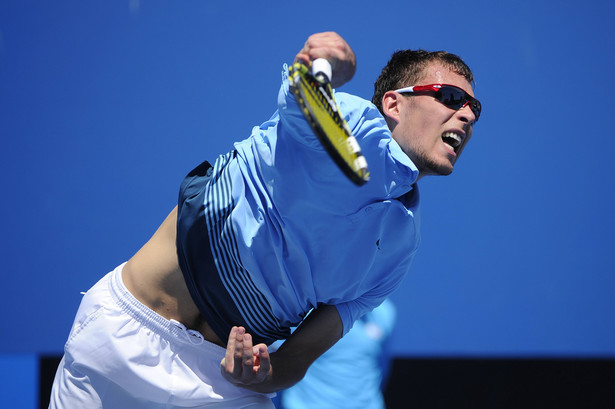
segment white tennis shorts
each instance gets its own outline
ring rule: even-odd
[[[56,373],[49,406],[53,409],[96,408],[122,409],[191,408],[231,408],[270,409],[275,408],[268,395],[259,394],[234,385],[223,378],[220,372],[220,362],[226,352],[224,348],[204,340],[200,333],[187,329],[179,322],[167,320],[138,301],[124,286],[121,276],[123,264],[103,278],[86,293],[82,300],[65,347],[65,353]]]

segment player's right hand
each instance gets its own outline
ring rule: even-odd
[[[356,57],[353,51],[347,42],[338,34],[334,32],[315,33],[309,37],[305,43],[302,49],[295,58],[295,61],[303,62],[309,66],[313,60],[320,58],[324,58],[328,60],[332,68],[332,73],[331,86],[336,88],[351,80],[356,70]]]

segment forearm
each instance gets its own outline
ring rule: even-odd
[[[304,376],[311,362],[301,362],[304,357],[298,356],[290,356],[281,352],[275,352],[270,354],[271,364],[271,368],[269,374],[263,382],[257,384],[247,385],[238,385],[250,390],[261,393],[274,393],[289,388],[301,380]]]

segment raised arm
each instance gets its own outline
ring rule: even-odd
[[[301,61],[309,65],[314,60],[318,58],[324,58],[328,60],[332,68],[332,75],[331,84],[333,88],[338,87],[349,81],[353,77],[356,70],[356,58],[354,52],[345,40],[338,34],[334,32],[325,32],[311,35],[305,43],[303,49],[295,56],[295,61]]]
[[[282,345],[276,352],[269,354],[267,347],[263,344],[253,346],[250,334],[246,334],[242,327],[234,327],[231,331],[228,342],[226,355],[221,364],[222,375],[233,384],[258,392],[265,393],[275,392],[290,387],[302,379],[310,365],[342,337],[342,322],[335,306],[324,305],[311,312],[297,329]]]

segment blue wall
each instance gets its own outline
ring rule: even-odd
[[[39,367],[38,358],[35,354],[14,354],[12,355],[0,354],[0,407],[4,408],[19,409],[32,409],[38,406],[38,401],[39,383],[38,372]]]
[[[371,24],[356,24],[366,18],[361,2],[349,9],[340,3],[316,21],[293,18],[300,9],[284,2],[250,3],[242,7],[208,2],[80,2],[6,1],[0,5],[0,172],[3,291],[0,348],[6,366],[22,368],[11,360],[34,354],[60,354],[81,296],[97,279],[133,254],[153,232],[174,204],[181,179],[195,164],[229,150],[234,140],[246,136],[252,126],[268,118],[274,109],[282,62],[290,61],[310,32],[334,29],[346,37],[359,57],[357,77],[342,89],[370,98],[373,80],[394,49],[411,47],[444,48],[464,56],[477,76],[476,95],[483,101],[484,113],[453,176],[445,178],[425,178],[421,183],[423,206],[423,242],[412,271],[393,298],[400,312],[393,349],[399,356],[615,356],[615,329],[613,324],[615,277],[611,254],[615,224],[613,182],[609,176],[615,144],[610,124],[615,66],[613,55],[615,32],[607,18],[613,7],[563,2],[517,2],[513,5],[484,3],[468,14],[465,4],[445,2],[448,18],[418,18],[422,16],[441,16],[442,2],[432,5],[393,1],[394,16],[384,10],[370,10]]]

